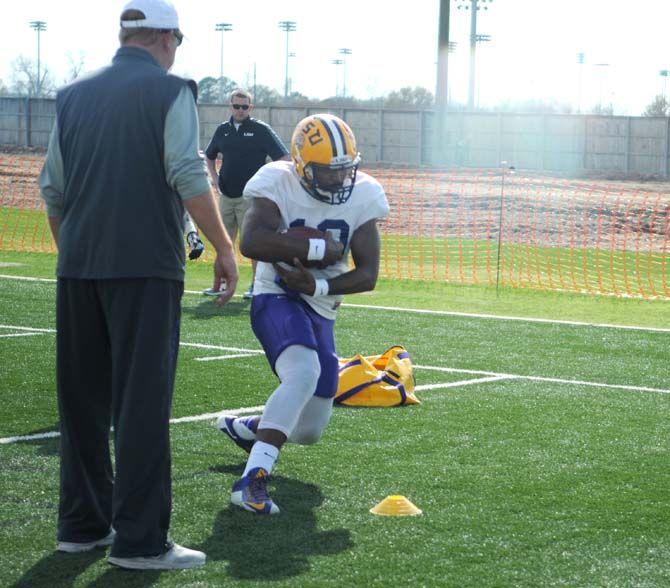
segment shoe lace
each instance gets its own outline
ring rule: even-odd
[[[258,475],[252,480],[249,485],[249,492],[254,502],[266,502],[270,500],[266,485],[267,481],[267,475]]]

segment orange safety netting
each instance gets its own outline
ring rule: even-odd
[[[491,170],[379,167],[366,170],[384,185],[391,207],[390,217],[379,225],[382,234],[381,277],[443,281],[455,283],[495,285],[635,297],[670,299],[670,190],[663,184],[564,179],[520,172]],[[55,251],[38,193],[37,180],[44,155],[0,155],[0,251]]]

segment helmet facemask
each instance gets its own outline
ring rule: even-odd
[[[350,161],[344,164],[339,164],[324,165],[313,162],[306,165],[304,169],[304,183],[310,194],[318,200],[333,205],[342,204],[349,199],[355,183],[359,158],[354,162]]]

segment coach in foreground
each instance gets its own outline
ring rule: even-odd
[[[338,382],[338,361],[334,337],[334,321],[343,295],[375,289],[379,269],[380,243],[377,221],[389,215],[388,202],[381,186],[373,177],[357,171],[360,159],[353,132],[341,119],[326,113],[306,117],[296,126],[291,143],[292,162],[282,161],[266,164],[247,184],[243,195],[252,201],[242,229],[241,249],[244,255],[259,260],[251,305],[251,324],[280,383],[269,398],[261,415],[239,418],[223,416],[218,421],[219,429],[250,454],[243,476],[233,485],[231,502],[255,514],[276,514],[280,509],[267,494],[266,483],[284,443],[312,444],[319,440],[330,419]],[[354,267],[350,271],[347,260],[350,251]]]
[[[57,382],[61,437],[61,475],[57,550],[76,553],[111,545],[109,562],[125,568],[144,569],[190,568],[204,564],[206,554],[173,544],[168,537],[171,512],[171,481],[169,423],[177,357],[185,259],[182,237],[184,205],[216,250],[215,284],[225,279],[228,287],[218,301],[223,305],[234,293],[238,276],[232,244],[222,224],[198,150],[198,120],[194,97],[185,80],[168,74],[182,39],[176,10],[168,0],[130,0],[121,15],[120,47],[111,65],[58,91],[56,122],[39,182],[54,238],[58,244],[57,289]],[[109,426],[114,425],[115,473],[110,460]]]

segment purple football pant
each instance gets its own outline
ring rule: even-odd
[[[292,345],[302,345],[317,352],[321,369],[320,375],[314,395],[323,398],[333,398],[336,394],[338,382],[338,358],[335,350],[334,329],[334,320],[326,319],[311,309],[307,303],[281,294],[261,294],[253,297],[251,308],[251,326],[264,350],[271,367],[275,372],[275,362],[283,350]]]

